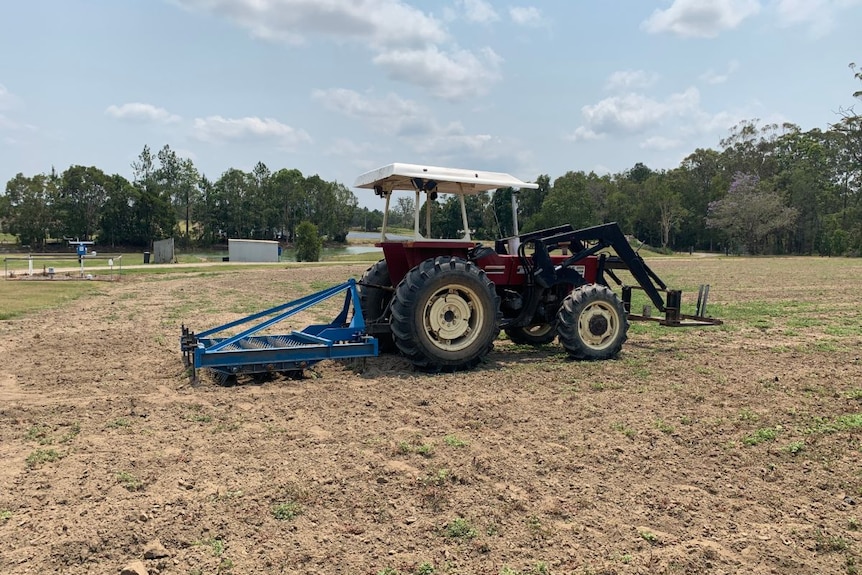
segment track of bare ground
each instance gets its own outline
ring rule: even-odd
[[[831,573],[852,575],[862,569],[862,301],[862,261],[814,259],[677,258],[650,262],[670,284],[690,291],[703,281],[712,284],[712,313],[727,319],[724,326],[693,331],[635,325],[619,359],[594,363],[570,362],[556,344],[535,349],[500,340],[486,362],[470,373],[419,374],[397,355],[346,364],[323,362],[304,377],[222,387],[207,379],[192,387],[183,371],[178,345],[180,323],[201,330],[363,273],[362,265],[125,277],[65,306],[0,324],[0,573],[115,573],[138,560],[149,574],[260,573],[428,574]]]

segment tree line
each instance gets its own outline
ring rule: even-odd
[[[474,238],[490,239],[512,235],[511,195],[518,193],[520,232],[570,223],[577,228],[618,221],[625,232],[648,244],[668,250],[721,250],[735,253],[849,255],[862,255],[862,117],[851,108],[839,108],[837,120],[826,130],[807,130],[791,123],[761,125],[758,120],[745,121],[732,128],[716,149],[697,149],[671,170],[654,170],[641,163],[614,175],[571,171],[553,180],[546,174],[537,176],[538,190],[502,189],[465,198]],[[271,170],[260,162],[249,173],[231,167],[214,182],[198,172],[193,163],[166,145],[154,155],[146,145],[132,167],[132,180],[91,167],[72,166],[60,174],[17,175],[8,182],[0,201],[0,231],[16,235],[18,242],[39,250],[49,238],[78,238],[112,246],[147,246],[154,240],[174,236],[183,246],[219,244],[229,238],[278,239],[293,243],[301,222],[313,224],[321,238],[343,243],[350,229],[378,230],[384,217],[380,210],[358,207],[357,197],[346,186],[292,169]],[[443,195],[431,204],[433,237],[458,237],[463,234],[460,204],[456,197]],[[415,208],[412,196],[395,196],[389,222],[412,229]],[[862,72],[850,65],[856,79],[862,81]]]

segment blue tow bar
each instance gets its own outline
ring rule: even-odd
[[[355,280],[351,278],[345,283],[251,315],[196,334],[182,325],[181,348],[186,366],[193,369],[193,380],[197,369],[208,368],[224,379],[234,375],[300,371],[326,359],[343,359],[378,356],[378,340],[367,334]],[[338,316],[330,323],[309,326],[301,330],[275,335],[261,332],[290,317],[339,294],[345,294],[344,304]],[[216,336],[225,331],[258,321],[260,322],[234,335]],[[352,317],[348,320],[352,308]]]

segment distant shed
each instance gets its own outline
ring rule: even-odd
[[[228,239],[229,257],[229,262],[279,262],[279,243],[276,241],[262,240]]]

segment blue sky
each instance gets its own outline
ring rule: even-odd
[[[395,161],[508,172],[529,181],[544,173],[554,178],[570,170],[619,172],[641,161],[654,169],[672,168],[698,147],[715,147],[733,124],[749,119],[826,129],[860,87],[847,66],[850,61],[862,62],[862,0],[513,1],[463,0],[33,0],[4,3],[0,11],[0,177],[4,183],[19,172],[31,175],[82,163],[131,178],[131,165],[146,143],[155,151],[167,144],[213,180],[230,167],[249,170],[260,160],[272,169],[294,168],[351,186],[357,174]]]

